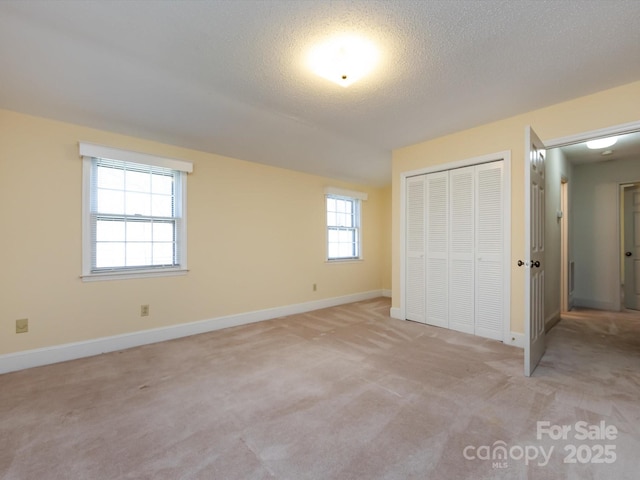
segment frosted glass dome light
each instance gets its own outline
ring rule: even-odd
[[[372,43],[362,38],[355,36],[337,36],[311,49],[308,56],[308,63],[311,70],[318,75],[343,87],[347,87],[373,71],[379,59],[379,52]]]
[[[617,142],[617,137],[613,136],[615,137],[610,137],[593,140],[587,142],[587,147],[593,150],[597,149],[601,149],[609,147],[613,145]]]

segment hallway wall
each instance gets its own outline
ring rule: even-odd
[[[561,181],[564,177],[569,183],[569,189],[573,187],[572,177],[573,171],[572,166],[559,148],[547,150],[546,167],[546,181],[545,186],[546,192],[545,227],[545,324],[550,324],[559,319],[561,306],[561,219],[556,215],[561,209]],[[571,229],[571,220],[569,225]]]
[[[602,162],[593,164],[579,165],[574,167],[573,212],[572,216],[574,236],[571,244],[575,260],[575,281],[574,304],[578,306],[609,310],[619,309],[620,288],[619,269],[619,218],[618,214],[619,184],[640,180],[640,159],[633,160]]]

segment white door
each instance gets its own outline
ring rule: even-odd
[[[445,171],[426,175],[426,289],[425,322],[431,325],[448,328],[448,253],[449,197],[448,193],[449,181],[449,173]]]
[[[406,319],[425,323],[425,212],[426,192],[425,175],[408,178],[406,182],[406,276],[406,308],[405,315]]]
[[[504,234],[504,160],[406,178],[405,186],[405,319],[412,320],[499,340],[503,340],[505,319]]]
[[[636,310],[640,310],[640,187],[637,186],[633,188],[626,188],[624,198],[624,227],[625,231],[624,240],[625,255],[624,298],[624,304],[625,308]]]
[[[475,334],[475,214],[475,179],[476,171],[474,166],[450,170],[450,225],[449,248],[449,328],[471,334]]]
[[[476,166],[476,226],[475,269],[476,273],[475,290],[475,334],[481,336],[502,341],[504,334],[504,266],[503,262],[504,232],[503,162],[499,161]]]
[[[544,259],[545,191],[545,146],[530,127],[526,127],[525,133],[525,253],[527,257],[522,266],[526,269],[525,276],[525,341],[524,372],[526,376],[531,376],[544,353],[545,349],[544,300]]]

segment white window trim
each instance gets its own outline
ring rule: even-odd
[[[345,197],[349,197],[358,199],[365,202],[368,198],[368,194],[364,192],[355,191],[351,190],[334,187],[325,187],[324,191],[325,195],[333,195]]]
[[[192,163],[179,160],[136,152],[127,151],[88,143],[79,142],[79,150],[83,165],[82,196],[82,272],[81,279],[86,282],[94,281],[160,277],[184,275],[188,272],[187,263],[187,213],[186,174],[193,171]],[[178,243],[180,251],[181,266],[156,269],[117,270],[106,272],[92,272],[92,260],[91,256],[92,248],[90,212],[91,198],[91,171],[93,158],[104,158],[169,168],[183,172],[180,186],[182,226]]]
[[[79,152],[81,157],[90,157],[108,159],[161,167],[177,170],[188,173],[193,173],[193,166],[191,162],[137,152],[124,150],[106,146],[83,142],[79,142]]]
[[[325,263],[330,264],[358,263],[363,261],[364,257],[362,236],[362,202],[368,199],[368,193],[328,186],[324,188],[324,205],[325,243]],[[358,200],[358,244],[358,257],[340,258],[329,258],[329,236],[328,238],[329,227],[327,223],[327,196],[340,197],[352,200]]]

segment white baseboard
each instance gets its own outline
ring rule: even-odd
[[[504,344],[518,347],[519,348],[524,348],[524,334],[518,333],[510,332],[509,337],[503,341]],[[405,320],[401,308],[395,307],[390,308],[390,316],[395,319]]]
[[[277,318],[379,297],[384,295],[382,290],[371,291],[291,305],[260,310],[210,319],[118,335],[7,354],[0,355],[0,374],[45,365],[91,356],[198,334]]]
[[[611,311],[617,311],[613,302],[607,302],[590,299],[580,298],[573,298],[573,306],[578,307],[588,308],[600,310]]]
[[[557,310],[557,311],[550,315],[545,319],[545,332],[547,332],[557,324],[560,320],[561,314],[560,310]]]
[[[383,289],[382,292],[382,296],[389,298],[393,297],[392,296],[392,290]]]
[[[511,332],[508,338],[503,342],[504,344],[514,346],[520,348],[524,348],[524,334]]]

